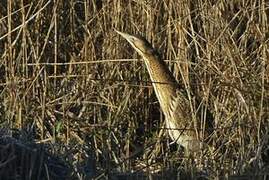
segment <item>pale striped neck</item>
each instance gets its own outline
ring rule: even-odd
[[[160,59],[158,55],[152,55],[152,54],[144,57],[145,63],[150,76],[151,80],[153,83],[154,90],[159,102],[162,109],[165,114],[169,109],[170,104],[175,97],[176,95],[176,91],[179,90],[179,86],[172,74],[169,70],[167,66],[164,61]]]

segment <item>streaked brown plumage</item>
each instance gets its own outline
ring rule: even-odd
[[[147,67],[151,80],[153,83],[154,90],[160,104],[162,110],[165,116],[165,121],[166,127],[172,140],[183,146],[186,150],[191,151],[196,151],[200,149],[202,144],[199,135],[199,131],[197,127],[200,127],[200,122],[197,118],[193,118],[191,110],[190,102],[184,94],[182,90],[165,63],[160,57],[158,53],[150,44],[145,38],[117,31],[115,31],[127,40],[131,45],[143,58]],[[209,129],[205,129],[205,133],[206,135],[210,134]],[[207,120],[206,127],[211,126]]]

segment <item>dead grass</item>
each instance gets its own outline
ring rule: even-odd
[[[72,177],[79,179],[87,177],[87,169],[96,169],[95,178],[115,178],[121,176],[137,179],[149,177],[160,178],[190,176],[194,178],[201,175],[201,169],[211,178],[225,178],[243,175],[251,177],[263,178],[268,170],[268,155],[269,85],[268,30],[269,5],[267,1],[226,1],[222,0],[216,1],[175,1],[171,0],[133,1],[76,1],[47,0],[29,1],[17,0],[9,1],[5,0],[0,2],[0,90],[0,112],[1,126],[32,131],[36,132],[34,139],[39,142],[51,143],[51,148],[58,143],[62,143],[73,150],[66,159],[72,166],[74,170]],[[186,85],[201,102],[195,106],[205,110],[207,106],[214,115],[215,129],[212,138],[215,145],[214,149],[198,153],[194,158],[185,158],[181,152],[169,144],[169,138],[160,134],[163,120],[146,68],[141,59],[128,44],[114,32],[114,28],[129,33],[141,33],[159,50],[180,83]],[[77,164],[85,163],[83,170],[76,170]],[[68,148],[62,148],[62,154],[68,153]]]

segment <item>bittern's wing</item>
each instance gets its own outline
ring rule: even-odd
[[[194,127],[194,124],[190,107],[190,103],[189,101],[181,91],[177,91],[175,96],[171,103],[171,119],[173,119],[176,127],[180,128],[181,129],[186,129],[186,131],[188,131]]]

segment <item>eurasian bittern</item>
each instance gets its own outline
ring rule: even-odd
[[[201,122],[197,119],[192,116],[190,101],[188,99],[184,94],[182,90],[165,63],[160,57],[158,53],[145,38],[138,36],[127,34],[122,32],[116,31],[120,35],[125,38],[144,60],[152,82],[158,100],[160,104],[162,110],[165,116],[165,124],[170,136],[174,142],[176,142],[182,146],[188,151],[196,151],[200,149],[202,144],[203,144],[199,137],[199,129]],[[207,135],[210,133],[206,132],[204,133]],[[208,122],[206,122],[207,127]]]

